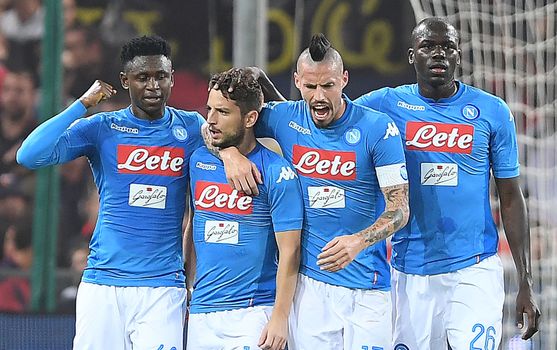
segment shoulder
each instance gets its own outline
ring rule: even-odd
[[[196,124],[200,125],[204,123],[206,121],[205,120],[198,111],[189,111],[178,109],[173,107],[167,106],[167,110],[175,117],[183,121],[188,125],[191,124]]]
[[[282,112],[299,109],[303,108],[305,102],[302,100],[296,101],[292,101],[288,100],[290,101],[274,101],[268,102],[264,104],[263,109],[264,111],[273,112]]]
[[[500,113],[504,113],[506,115],[511,114],[510,109],[505,101],[501,98],[497,96],[479,88],[469,85],[462,83],[466,90],[466,99],[467,105],[469,104],[479,109],[480,116],[484,112],[496,119],[500,119]]]

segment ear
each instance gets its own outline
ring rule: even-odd
[[[175,80],[174,79],[174,70],[172,70],[171,73],[171,82],[170,87],[173,87],[174,85]]]
[[[299,74],[296,72],[293,73],[293,74],[295,85],[300,91],[301,89],[301,83]]]
[[[120,79],[121,85],[125,90],[129,89],[129,82],[127,76],[124,72],[120,72]]]
[[[343,73],[342,82],[342,88],[344,89],[348,83],[349,79],[349,75],[347,70],[346,69]]]
[[[248,112],[245,117],[245,127],[248,128],[253,128],[258,120],[259,114],[256,110],[251,110],[253,111]]]
[[[458,53],[457,59],[456,63],[458,67],[461,63],[462,52],[459,48],[457,51]]]
[[[408,60],[409,64],[414,64],[414,52],[413,48],[409,48],[408,51]]]

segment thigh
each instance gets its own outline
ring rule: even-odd
[[[341,320],[333,311],[333,302],[329,297],[330,292],[327,285],[309,278],[303,275],[299,275],[298,282],[289,319],[289,331],[288,350],[305,350],[309,349],[314,350],[335,350],[343,348],[343,325]]]
[[[207,313],[194,314],[190,314],[188,329],[188,337],[187,350],[255,350],[260,348],[257,346],[263,330],[270,318],[272,311],[272,306],[257,306],[242,309]]]
[[[348,314],[343,315],[344,323],[344,349],[349,350],[359,350],[363,349],[384,350],[391,349],[392,341],[392,309],[390,292],[373,290],[349,290],[352,295],[352,303],[353,307]]]
[[[73,345],[73,350],[84,349],[131,349],[130,343],[125,330],[125,317],[119,305],[116,287],[83,282],[79,285],[76,303],[76,333]]]
[[[134,350],[169,349],[183,350],[183,335],[185,319],[185,305],[186,293],[185,288],[171,287],[137,287],[129,291],[136,295],[128,295],[126,299],[131,299],[136,298],[137,303],[135,307],[134,317],[130,321],[131,338]]]
[[[447,299],[447,287],[451,285],[448,280],[452,277],[448,274],[432,276],[413,275],[402,273],[393,269],[392,278],[393,320],[393,349],[398,350],[405,350],[409,349],[416,350],[445,349],[447,341],[444,322],[444,316]]]
[[[492,256],[479,263],[459,271],[460,280],[454,291],[448,306],[449,312],[447,323],[447,330],[450,347],[454,350],[487,350],[498,349],[501,341],[502,323],[502,313],[505,294],[504,293],[503,270],[502,264],[498,256]]]

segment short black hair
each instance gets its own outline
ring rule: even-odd
[[[123,67],[137,56],[146,56],[163,55],[170,59],[171,51],[170,44],[164,39],[156,35],[149,36],[144,36],[131,39],[130,41],[123,45],[120,56],[121,63]]]
[[[308,49],[311,57],[313,61],[318,62],[322,61],[325,56],[327,52],[331,47],[331,43],[325,36],[323,33],[319,33],[312,36]]]
[[[436,25],[442,25],[446,27],[457,39],[457,43],[460,43],[460,35],[458,31],[455,27],[447,18],[441,17],[427,17],[418,22],[418,24],[412,29],[411,37],[412,43],[415,43],[417,39],[422,33],[424,27],[430,27]]]
[[[262,89],[259,83],[250,72],[242,68],[233,68],[227,71],[213,75],[210,80],[209,87],[212,88],[217,84],[218,85],[217,89],[228,99],[234,100],[237,105],[239,106],[242,116],[253,110],[260,111],[262,107],[263,99]],[[232,84],[234,89],[231,93],[228,91]]]

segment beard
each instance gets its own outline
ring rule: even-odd
[[[214,145],[212,146],[218,147],[222,149],[227,148],[233,146],[238,146],[244,138],[245,134],[245,129],[244,129],[240,127],[234,133],[225,135],[223,133],[223,137],[219,140],[213,140],[212,144]]]

